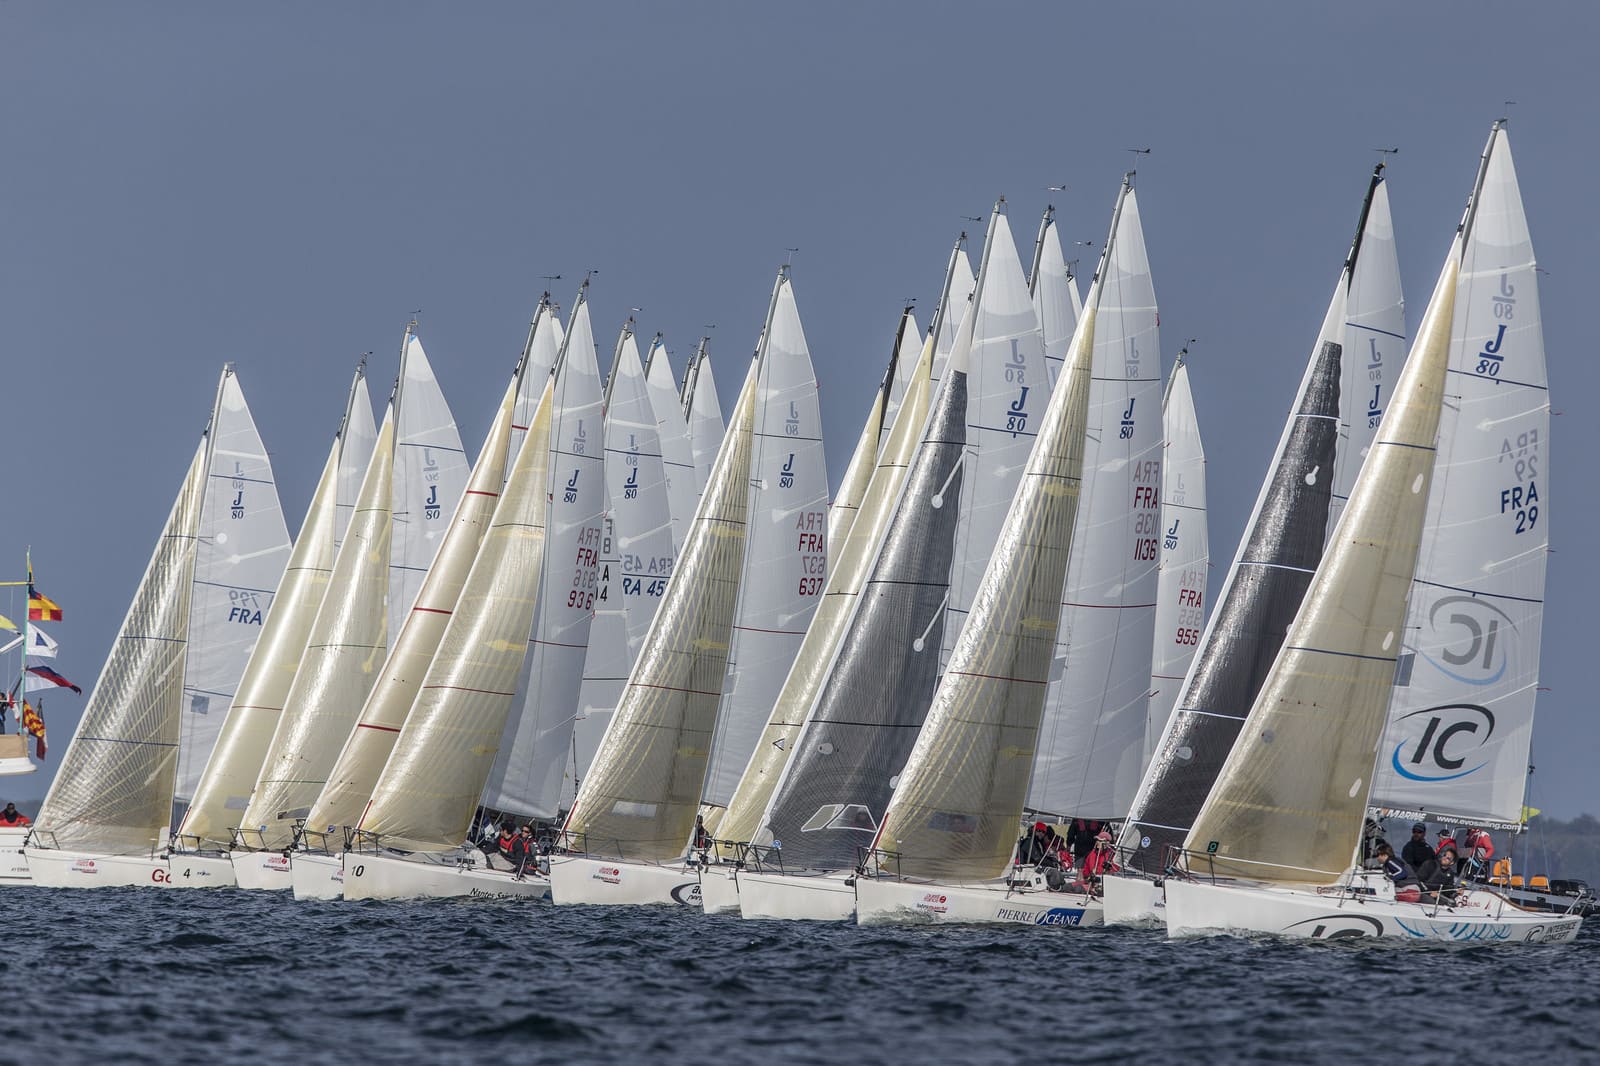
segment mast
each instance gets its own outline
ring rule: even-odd
[[[614,347],[612,360],[605,383],[602,400],[603,404],[603,410],[609,413],[611,405],[611,398],[618,375],[617,371],[623,348],[628,339],[633,336],[635,321],[631,314],[620,331]],[[661,336],[658,332],[657,339]]]
[[[1028,277],[1028,287],[1030,298],[1036,293],[1045,240],[1047,234],[1054,221],[1054,208],[1052,204],[1046,206],[1036,239],[1033,258]]]
[[[949,258],[941,294],[929,332],[937,351],[938,341],[942,333],[947,316],[948,304],[954,275],[959,256],[969,237],[964,229],[959,235],[952,248]]]

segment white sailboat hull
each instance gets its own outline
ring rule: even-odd
[[[331,854],[297,851],[290,854],[290,880],[295,900],[329,900],[342,898],[344,891],[344,853]]]
[[[574,856],[552,857],[550,864],[550,887],[553,900],[558,904],[699,906],[701,902],[698,870],[681,865],[667,866]]]
[[[1105,925],[1146,925],[1153,926],[1165,924],[1165,901],[1162,886],[1153,880],[1122,876],[1106,876],[1102,884],[1102,898]]]
[[[178,852],[170,856],[167,862],[169,876],[164,887],[181,888],[218,888],[233,887],[237,884],[234,869],[228,854],[202,854]]]
[[[702,910],[708,914],[736,914],[740,912],[740,881],[737,867],[731,865],[711,864],[700,868],[700,889]]]
[[[42,887],[66,888],[145,887],[165,887],[170,876],[166,859],[156,856],[113,856],[66,850],[29,847],[24,849],[33,883]]]
[[[280,851],[234,851],[231,855],[237,887],[252,890],[288,890],[292,887],[290,859]]]
[[[1170,879],[1165,883],[1167,929],[1172,937],[1241,932],[1323,940],[1365,937],[1468,943],[1568,942],[1576,938],[1582,918],[1524,911],[1493,892],[1466,891],[1456,907],[1401,902],[1390,898],[1324,894],[1309,886],[1297,887],[1235,883],[1203,883]]]
[[[1104,907],[1099,899],[1074,893],[1043,890],[1012,891],[1002,882],[965,884],[916,883],[858,877],[856,888],[858,924],[896,923],[1009,924],[1074,927],[1103,924]]]
[[[535,872],[518,881],[511,872],[384,855],[360,853],[347,855],[344,874],[344,898],[348,900],[479,897],[484,898],[547,898],[550,893],[550,882]]]
[[[833,921],[848,922],[856,915],[856,898],[854,886],[845,880],[852,875],[843,872],[807,875],[788,875],[747,871],[740,876],[738,903],[742,916],[747,919]]]
[[[0,828],[0,886],[26,884],[32,883],[32,877],[26,856],[22,849],[29,831],[29,827]]]

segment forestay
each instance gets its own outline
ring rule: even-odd
[[[1440,425],[1438,457],[1387,731],[1380,749],[1373,803],[1415,816],[1512,827],[1521,824],[1537,687],[1547,552],[1549,404],[1535,260],[1506,133],[1500,129],[1490,143],[1486,173],[1474,209],[1456,293],[1448,382]]]

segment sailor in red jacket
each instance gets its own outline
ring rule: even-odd
[[[0,811],[0,827],[24,827],[31,825],[31,819],[17,809],[14,803],[7,803],[3,811]]]

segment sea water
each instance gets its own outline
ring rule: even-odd
[[[312,902],[238,890],[57,890],[10,888],[0,895],[12,918],[0,962],[7,999],[0,1013],[0,1061],[24,1063],[227,1061],[259,1063],[388,1062],[777,1062],[845,1064],[869,1062],[1301,1062],[1428,1061],[1462,1050],[1470,1062],[1558,1062],[1600,1060],[1600,929],[1592,922],[1574,945],[1501,947],[1225,938],[1172,942],[1157,930],[1012,927],[875,927],[750,921],[667,908],[570,908],[526,901]]]

